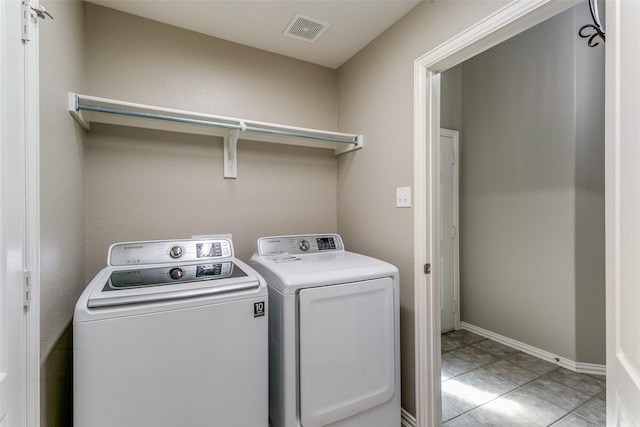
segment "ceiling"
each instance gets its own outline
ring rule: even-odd
[[[404,15],[419,4],[421,0],[135,0],[87,0],[89,2],[204,34],[335,69],[341,65]],[[297,13],[329,23],[327,30],[313,43],[289,37],[282,34]]]

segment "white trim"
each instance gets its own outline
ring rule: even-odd
[[[606,396],[607,414],[607,426],[632,425],[624,419],[624,414],[620,414],[622,407],[618,394],[619,382],[616,363],[619,338],[618,327],[620,320],[619,304],[620,286],[620,245],[621,241],[620,226],[620,175],[621,171],[620,146],[621,124],[620,119],[621,77],[621,40],[620,35],[621,5],[619,1],[606,1],[606,21],[607,39],[605,53],[605,228],[606,320],[606,343],[607,359],[610,369],[607,376],[607,392]]]
[[[581,373],[595,375],[606,376],[607,370],[607,366],[598,364],[592,364],[580,362],[575,362],[575,369],[571,369],[576,372]]]
[[[416,370],[416,427],[437,426],[441,424],[440,345],[440,326],[439,287],[432,284],[438,283],[439,268],[433,262],[438,259],[438,245],[436,241],[438,202],[436,197],[438,169],[436,162],[438,150],[440,121],[440,86],[439,73],[579,3],[579,0],[522,0],[513,2],[419,58],[414,62],[414,281],[415,332]],[[423,272],[426,263],[432,264],[432,272],[429,276]]]
[[[9,414],[15,424],[19,423],[28,427],[40,426],[40,384],[39,281],[40,272],[39,263],[40,241],[39,218],[39,101],[38,20],[32,10],[38,7],[38,0],[22,1],[14,0],[3,4],[0,10],[0,20],[4,26],[0,39],[11,47],[11,57],[15,62],[2,73],[2,89],[11,88],[12,110],[15,114],[8,116],[3,113],[3,118],[12,117],[13,121],[8,126],[9,131],[1,137],[2,151],[11,148],[8,158],[12,162],[10,171],[4,170],[5,164],[1,166],[3,179],[10,173],[16,182],[15,191],[20,195],[14,197],[13,193],[0,204],[1,216],[5,222],[2,226],[11,229],[11,261],[12,272],[11,285],[15,284],[16,270],[23,280],[30,279],[30,298],[26,298],[25,283],[20,284],[20,280],[13,286],[10,310],[16,314],[15,322],[4,329],[19,338],[19,344],[10,350],[11,370],[10,374],[19,385],[19,397],[14,399],[19,401],[20,413]],[[16,36],[25,33],[26,26],[29,41],[25,42]],[[0,63],[5,60],[5,44],[3,43]],[[20,296],[18,302],[14,297],[17,288]],[[5,203],[8,199],[11,203],[11,210]],[[24,309],[22,305],[28,302],[28,308]],[[11,143],[4,138],[10,135]],[[0,108],[5,108],[4,99]],[[3,233],[4,239],[10,233]],[[6,190],[6,180],[2,186]],[[7,243],[3,238],[3,245]],[[10,12],[10,16],[4,14]]]
[[[440,326],[439,287],[433,285],[439,281],[435,274],[425,274],[424,269],[426,263],[432,264],[439,257],[434,252],[434,239],[429,236],[436,236],[436,218],[432,215],[435,183],[433,179],[432,162],[438,157],[433,155],[433,141],[439,139],[434,133],[439,130],[439,108],[434,111],[433,104],[439,102],[439,75],[435,75],[427,69],[416,63],[414,71],[414,189],[414,270],[415,344],[416,357],[415,390],[417,427],[439,426],[441,422]],[[435,80],[435,84],[430,83]]]
[[[435,73],[439,73],[460,63],[544,21],[549,18],[580,3],[582,0],[519,0],[511,3],[419,58],[414,62]]]
[[[628,231],[636,229],[638,223],[633,214],[622,209],[630,209],[629,194],[638,191],[638,174],[632,161],[628,160],[630,147],[637,143],[637,125],[634,121],[638,110],[636,100],[640,87],[632,80],[631,75],[639,66],[635,41],[637,33],[635,23],[640,15],[638,2],[606,1],[606,25],[607,35],[605,81],[605,173],[606,265],[607,361],[609,369],[607,377],[607,426],[640,426],[640,377],[637,360],[630,360],[627,354],[629,346],[622,346],[623,337],[636,332],[638,315],[628,308],[623,312],[623,300],[638,289],[636,260],[640,251],[640,246],[635,238],[636,233]],[[632,359],[638,359],[634,352]]]
[[[549,352],[527,344],[465,322],[461,322],[461,328],[510,347],[549,362],[573,371],[587,374],[606,375],[606,365],[591,364],[578,362],[565,358],[561,357]]]
[[[415,417],[409,413],[409,412],[402,408],[401,411],[401,426],[404,427],[415,427],[417,426],[417,422]]]
[[[25,43],[25,129],[26,183],[26,215],[25,219],[26,231],[25,241],[26,259],[26,267],[31,273],[31,298],[29,309],[25,311],[26,321],[26,393],[27,427],[40,427],[40,421],[40,241],[40,121],[39,112],[40,108],[39,75],[39,18],[34,18],[30,41]],[[39,0],[31,0],[31,8],[39,8]]]

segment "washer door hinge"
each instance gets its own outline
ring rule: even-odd
[[[431,273],[431,265],[432,264],[428,263],[424,265],[424,274],[427,275]]]
[[[32,299],[32,286],[31,279],[32,275],[30,270],[24,271],[23,292],[23,304],[25,308],[28,308]]]

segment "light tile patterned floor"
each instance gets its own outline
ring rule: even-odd
[[[516,426],[597,427],[606,425],[606,386],[605,377],[579,374],[464,330],[442,334],[442,399],[443,427],[492,426],[499,427]]]

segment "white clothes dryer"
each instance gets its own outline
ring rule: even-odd
[[[249,263],[267,281],[269,293],[269,355],[270,419],[271,427],[390,427],[400,425],[399,304],[399,274],[397,268],[381,260],[345,251],[341,237],[335,234],[265,237],[258,240],[256,250]]]
[[[212,239],[133,242],[115,244],[110,247],[107,265],[88,285],[77,302],[73,323],[74,345],[74,425],[80,427],[209,427],[213,426],[268,427],[268,368],[267,287],[263,279],[242,261],[234,258],[231,239]]]

